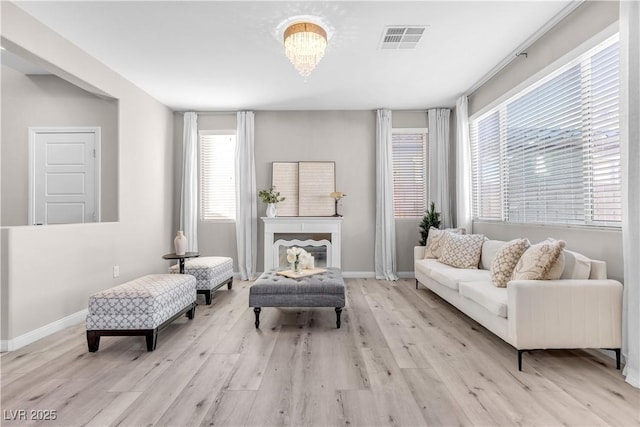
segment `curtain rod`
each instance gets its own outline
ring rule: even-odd
[[[586,0],[573,0],[543,26],[539,29],[524,42],[516,48],[513,52],[494,67],[463,94],[468,96],[474,93],[479,88],[496,75],[503,69],[522,54],[526,54],[525,50],[529,48],[543,36],[581,5]]]

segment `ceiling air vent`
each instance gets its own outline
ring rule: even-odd
[[[393,26],[385,28],[383,34],[380,45],[380,49],[415,49],[423,34],[426,28],[425,26]]]

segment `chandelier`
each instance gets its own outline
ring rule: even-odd
[[[284,33],[284,43],[286,55],[299,73],[306,79],[312,72],[323,57],[327,44],[327,32],[319,25],[308,22],[297,22],[287,27]]]

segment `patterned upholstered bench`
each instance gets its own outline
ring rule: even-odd
[[[147,351],[153,351],[156,346],[158,332],[175,319],[187,312],[188,319],[193,319],[196,305],[196,281],[194,277],[189,275],[155,274],[142,277],[115,287],[96,293],[89,298],[89,312],[86,322],[88,347],[90,352],[97,352],[101,336],[146,336]]]
[[[336,268],[327,268],[326,272],[300,278],[294,279],[278,275],[275,270],[262,273],[250,288],[249,306],[254,307],[255,325],[259,329],[259,317],[262,307],[334,307],[336,314],[336,325],[338,329],[342,325],[340,320],[342,309],[345,305],[345,290],[344,281],[340,270]]]
[[[233,262],[231,258],[210,256],[211,257],[202,257],[189,260],[185,262],[185,274],[192,275],[197,279],[196,288],[198,294],[204,294],[207,306],[211,304],[212,296],[213,292],[225,284],[227,284],[228,289],[232,289],[233,279]],[[176,264],[170,268],[170,272],[175,274],[179,273],[179,265]]]

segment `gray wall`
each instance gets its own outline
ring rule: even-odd
[[[271,186],[271,163],[275,161],[316,161],[323,160],[336,162],[336,188],[348,196],[341,201],[340,212],[343,216],[342,266],[345,272],[356,274],[371,274],[374,270],[375,204],[375,111],[257,111],[255,115],[255,147],[257,190]],[[204,255],[226,255],[234,258],[234,268],[237,272],[235,230],[235,222],[200,222],[198,231],[199,251]],[[418,220],[398,220],[396,224],[398,264],[398,272],[413,273],[413,246],[419,242]],[[223,130],[236,128],[236,113],[201,113],[198,117],[198,130]],[[393,112],[393,127],[427,128],[427,112],[401,112]],[[176,113],[174,127],[176,170],[181,171],[183,114]],[[261,221],[259,227],[258,258],[258,272],[263,270],[262,236],[263,229]],[[176,200],[179,200],[180,180],[179,173],[174,182]],[[258,215],[264,216],[266,206],[258,201]],[[179,217],[179,208],[176,202],[175,217]],[[173,228],[179,227],[177,220]]]
[[[506,93],[611,25],[618,21],[618,2],[590,2],[583,4],[527,50],[528,58],[520,57],[469,96],[469,112],[471,116]],[[622,254],[622,240],[621,231],[597,230],[581,228],[556,227],[521,224],[483,223],[474,222],[473,229],[474,233],[482,233],[493,239],[507,240],[517,237],[527,237],[534,242],[550,237],[566,240],[568,248],[583,253],[587,256],[607,261],[609,277],[619,280],[623,279]]]
[[[118,100],[119,146],[118,180],[120,184],[118,222],[64,225],[41,227],[24,226],[2,227],[0,240],[3,252],[1,258],[2,340],[25,340],[24,335],[55,324],[77,323],[83,320],[82,313],[91,294],[146,274],[166,271],[169,263],[161,259],[162,254],[172,251],[173,227],[173,115],[170,110],[110,69],[34,19],[10,2],[0,2],[2,44],[15,52],[36,58],[62,73],[64,79],[84,88],[93,88]],[[112,278],[113,265],[120,265],[120,278]]]
[[[2,94],[1,105],[2,116],[1,143],[1,226],[28,225],[28,127],[101,127],[101,218],[102,222],[117,221],[117,116],[117,101],[98,97],[53,75],[43,75],[27,76],[7,66],[2,66],[1,83]]]

